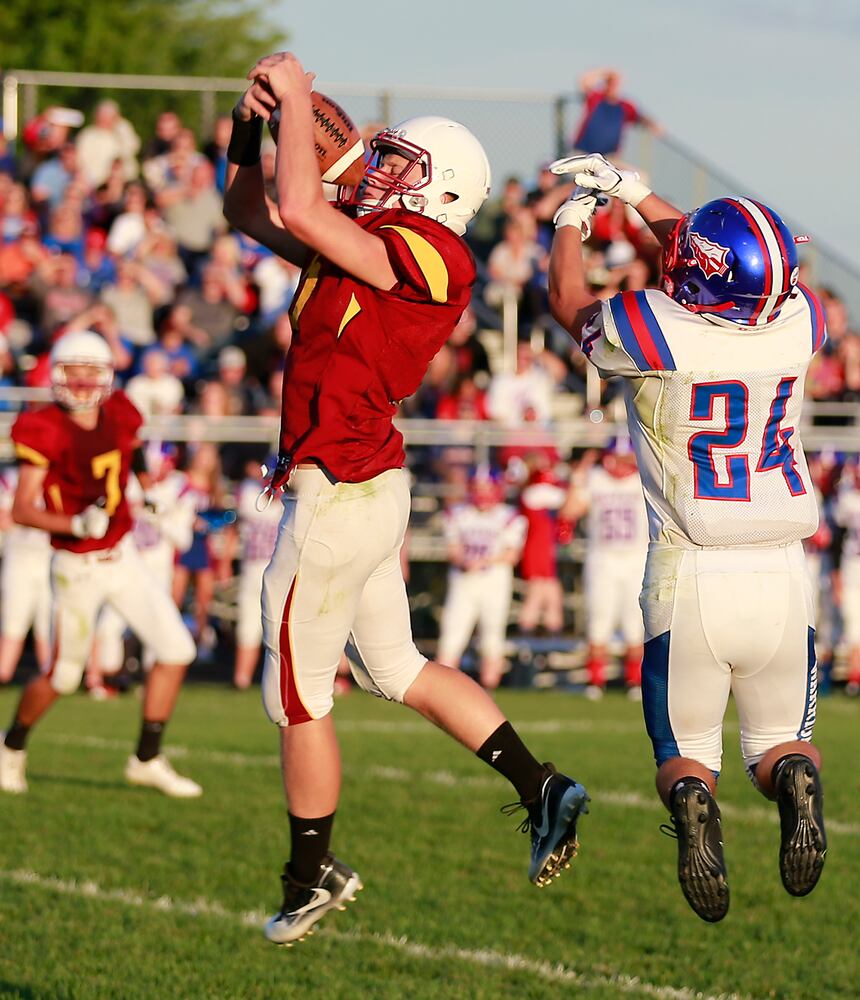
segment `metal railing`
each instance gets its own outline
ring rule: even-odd
[[[489,461],[495,448],[554,446],[562,457],[567,456],[573,448],[600,447],[626,427],[614,412],[598,422],[589,414],[556,422],[546,428],[527,425],[512,430],[491,421],[470,421],[398,418],[394,423],[403,434],[407,448],[473,449],[476,464]],[[176,442],[261,443],[275,450],[278,437],[278,420],[274,417],[255,416],[217,417],[190,414],[154,417],[147,420],[142,430],[144,439]],[[860,455],[860,403],[819,403],[805,405],[801,433],[806,451],[834,450]],[[0,411],[0,461],[12,456],[10,433],[16,414],[14,410]],[[1,389],[0,407],[11,402],[18,404],[25,398],[46,399],[46,391]]]

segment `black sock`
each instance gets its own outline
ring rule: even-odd
[[[166,722],[162,721],[157,722],[144,720],[142,724],[136,756],[143,762],[148,761],[159,755],[161,741]]]
[[[290,875],[299,883],[310,884],[316,880],[321,863],[328,852],[335,813],[323,817],[313,818],[298,817],[288,812],[291,838],[291,853],[288,865]]]
[[[510,781],[522,800],[525,804],[539,796],[547,771],[546,767],[537,761],[523,743],[511,724],[506,721],[488,738],[476,752],[478,757]]]
[[[30,730],[30,726],[26,726],[20,723],[16,716],[6,734],[5,739],[5,746],[12,750],[21,751],[25,749],[28,736]]]

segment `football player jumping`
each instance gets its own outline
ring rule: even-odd
[[[263,687],[266,712],[281,729],[283,772],[291,834],[291,856],[283,872],[283,907],[266,925],[267,938],[281,944],[300,939],[330,908],[343,906],[361,885],[358,875],[328,852],[342,767],[331,712],[337,664],[350,634],[366,668],[359,682],[388,700],[404,703],[438,725],[512,782],[528,815],[524,827],[532,836],[530,879],[540,886],[562,871],[575,849],[577,820],[588,800],[583,786],[533,758],[489,695],[466,675],[425,659],[412,642],[409,608],[399,558],[411,506],[402,437],[392,424],[397,402],[412,393],[469,302],[475,263],[461,236],[489,192],[490,170],[483,148],[465,127],[445,118],[419,117],[381,131],[371,142],[372,156],[348,206],[324,200],[315,148],[311,100],[312,78],[292,54],[281,53],[262,59],[249,75],[254,82],[235,108],[225,213],[233,225],[304,269],[291,309],[293,336],[284,374],[279,462],[270,489],[290,482],[276,548],[264,579],[263,618],[266,653]],[[280,139],[276,163],[277,207],[266,201],[259,162],[262,125],[277,105],[280,111]]]
[[[721,198],[685,215],[649,191],[636,174],[620,172],[599,155],[564,158],[551,165],[555,173],[571,175],[580,187],[558,211],[550,270],[551,310],[602,374],[625,377],[629,426],[648,508],[650,541],[641,598],[646,634],[642,682],[645,719],[658,767],[657,787],[678,839],[678,875],[685,897],[702,920],[719,921],[728,911],[729,895],[716,790],[722,751],[722,720],[730,692],[739,708],[743,760],[758,790],[777,803],[781,824],[779,866],[783,884],[791,895],[807,895],[819,880],[826,853],[819,751],[811,742],[817,697],[811,592],[801,540],[815,531],[819,515],[798,432],[805,372],[812,355],[826,340],[822,307],[812,292],[799,284],[795,239],[772,209],[746,198]],[[598,193],[617,198],[636,209],[663,245],[663,289],[619,293],[602,304],[589,292],[583,270],[582,245]]]
[[[202,793],[199,784],[176,773],[160,750],[162,732],[173,711],[186,669],[195,656],[195,645],[170,596],[144,565],[130,539],[131,516],[124,491],[132,466],[145,484],[146,476],[137,434],[143,419],[123,392],[112,392],[113,366],[110,348],[98,334],[86,331],[64,334],[50,353],[53,405],[20,414],[11,431],[21,472],[11,514],[17,523],[50,532],[52,545],[53,647],[49,670],[27,684],[0,750],[0,790],[15,793],[27,792],[25,744],[32,727],[60,695],[74,693],[80,683],[101,606],[111,604],[143,641],[155,648],[158,660],[146,680],[142,726],[137,750],[126,762],[125,777],[132,784],[150,786],[174,797],[195,797]]]

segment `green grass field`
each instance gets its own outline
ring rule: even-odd
[[[557,692],[502,693],[499,700],[535,751],[586,783],[592,796],[591,814],[580,825],[581,852],[570,871],[548,889],[538,890],[526,881],[528,842],[497,809],[514,797],[504,780],[409,711],[354,693],[336,703],[345,767],[345,787],[334,838],[334,851],[361,873],[366,888],[346,912],[327,915],[315,935],[289,950],[265,942],[258,925],[279,901],[279,871],[285,857],[286,831],[273,728],[264,720],[257,691],[239,694],[222,687],[191,685],[184,692],[166,741],[179,768],[204,783],[204,797],[186,803],[123,785],[122,765],[136,735],[139,703],[133,696],[99,704],[78,695],[57,704],[30,741],[29,795],[0,799],[0,996],[25,998],[433,998],[666,997],[834,998],[860,995],[860,960],[857,955],[860,831],[856,739],[859,706],[836,695],[820,703],[817,739],[825,754],[825,784],[830,846],[827,868],[814,895],[797,901],[784,894],[778,877],[776,812],[750,786],[740,767],[735,720],[728,720],[721,798],[732,904],[722,924],[706,925],[689,910],[676,883],[676,843],[657,832],[665,815],[653,794],[653,768],[638,706],[614,695],[597,704]],[[0,691],[0,720],[8,719],[19,691]]]

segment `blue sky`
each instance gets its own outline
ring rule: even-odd
[[[811,231],[860,269],[860,155],[860,119],[856,107],[860,69],[860,2],[848,0],[621,0],[587,3],[581,1],[437,0],[433,3],[383,0],[370,4],[277,1],[273,13],[290,35],[289,46],[318,77],[321,84],[435,85],[570,92],[583,69],[611,64],[624,72],[626,93],[663,124],[667,131]],[[651,179],[659,191],[659,176]]]

